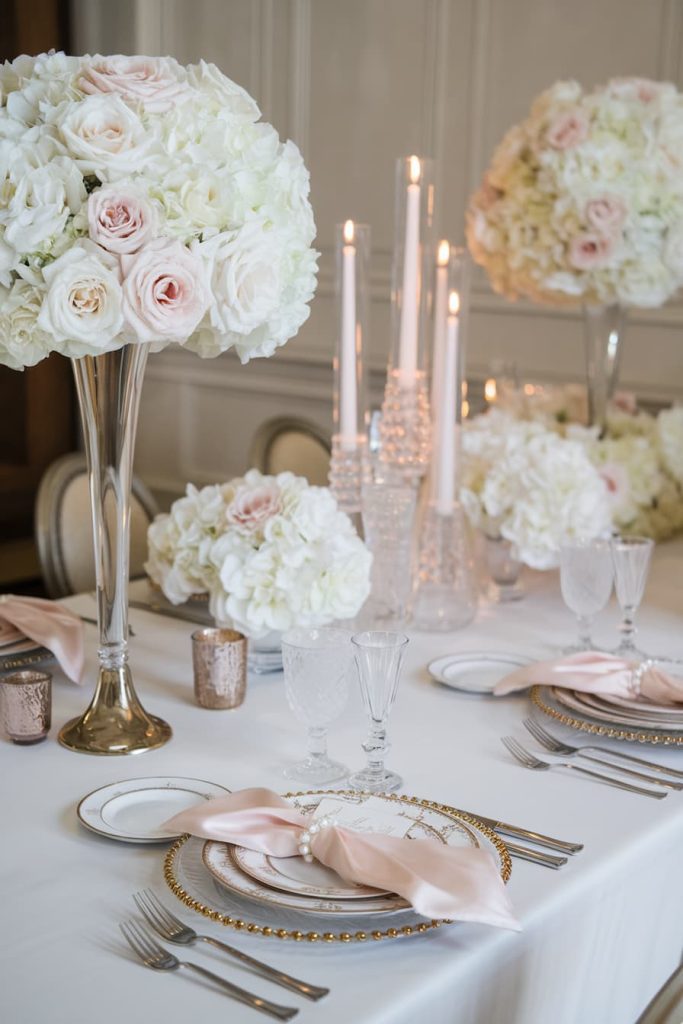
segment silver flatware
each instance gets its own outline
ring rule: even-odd
[[[536,726],[547,738],[563,748],[560,752],[567,755],[582,752],[588,750],[608,755],[613,758],[631,762],[650,769],[656,772],[674,777],[683,779],[683,771],[675,769],[638,757],[615,750],[594,745],[584,744],[574,746],[559,740],[545,728],[535,721]]]
[[[186,968],[214,982],[236,1000],[279,1020],[289,1021],[298,1013],[298,1009],[275,1004],[240,987],[194,963],[180,960],[157,943],[150,933],[136,922],[131,920],[120,925],[121,932],[135,953],[145,966],[155,970],[170,971]]]
[[[208,620],[206,616],[202,617],[195,615],[190,612],[176,608],[170,608],[154,603],[148,603],[135,600],[131,600],[128,607],[138,610],[199,625],[207,625]]]
[[[514,758],[523,766],[532,770],[548,770],[559,767],[563,767],[593,778],[604,783],[627,791],[657,799],[662,799],[668,796],[668,792],[656,791],[634,785],[626,782],[580,766],[568,761],[547,762],[541,760],[526,749],[512,737],[506,736],[501,740]]]
[[[683,790],[683,784],[667,779],[656,777],[651,774],[620,765],[579,749],[575,750],[552,736],[532,718],[524,719],[524,725],[533,737],[546,749],[552,753],[571,757],[578,756],[584,759],[626,775],[646,782],[675,790]]]
[[[329,994],[329,989],[309,984],[274,968],[219,940],[207,935],[200,935],[176,917],[161,903],[152,890],[148,889],[133,895],[134,901],[149,925],[163,938],[176,944],[191,945],[198,941],[204,941],[219,949],[253,969],[256,973],[273,982],[315,1001]]]
[[[557,870],[568,862],[568,857],[561,857],[534,850],[530,848],[507,842],[506,847],[511,856],[516,858],[525,860],[534,863],[538,865]]]
[[[503,835],[524,840],[559,851],[565,854],[573,855],[583,850],[583,844],[566,841],[545,835],[541,833],[503,822],[494,818],[486,817],[476,812],[460,810],[460,813],[466,814],[476,819],[486,825],[494,831]]]

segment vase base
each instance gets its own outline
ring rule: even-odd
[[[147,713],[140,707],[134,710],[122,708],[91,708],[81,716],[66,723],[59,732],[58,738],[61,745],[72,751],[97,755],[129,755],[155,749],[165,744],[172,737],[172,728],[164,721]]]

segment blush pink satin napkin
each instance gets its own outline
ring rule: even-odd
[[[519,930],[502,880],[489,853],[483,849],[450,847],[428,840],[415,840],[372,833],[360,833],[335,824],[311,837],[310,848],[314,857],[349,881],[395,892],[407,899],[418,913],[428,918],[470,921]],[[276,857],[297,856],[301,832],[311,824],[311,819],[269,789],[254,788],[240,791],[202,803],[178,814],[162,827],[175,833],[188,832],[198,837],[235,844]]]
[[[18,630],[17,640],[26,637],[48,648],[55,656],[66,675],[75,682],[81,682],[84,663],[84,625],[77,615],[55,602],[43,599],[5,594],[0,596],[0,623]],[[2,631],[2,638],[8,641],[13,638],[6,628]]]
[[[632,699],[641,696],[660,704],[683,702],[683,680],[678,680],[654,666],[645,667],[639,678],[636,670],[641,663],[596,651],[579,652],[559,660],[534,663],[518,669],[506,676],[495,685],[494,694],[499,696],[537,684],[558,686],[591,693]]]

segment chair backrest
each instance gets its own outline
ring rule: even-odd
[[[265,474],[272,475],[287,471],[303,476],[313,485],[327,486],[331,448],[330,437],[316,424],[309,420],[290,417],[276,417],[265,422],[255,434],[250,451],[250,463]]]
[[[92,526],[86,460],[82,453],[71,453],[60,458],[50,465],[41,479],[35,504],[35,537],[42,574],[49,597],[56,598],[83,591],[93,590],[96,585]],[[131,512],[130,578],[144,575],[143,567],[147,557],[147,528],[158,511],[155,500],[143,483],[134,477],[132,485]]]

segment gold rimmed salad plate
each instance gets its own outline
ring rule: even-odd
[[[297,895],[327,900],[354,900],[390,895],[387,891],[383,891],[367,886],[347,882],[330,868],[318,862],[307,863],[300,857],[281,858],[271,857],[259,852],[236,846],[231,848],[230,855],[233,862],[243,873],[267,886]]]
[[[588,714],[593,718],[618,726],[625,725],[654,729],[665,728],[673,732],[683,732],[683,718],[662,716],[657,714],[642,712],[636,712],[632,710],[615,706],[595,695],[558,687],[551,687],[552,694],[559,703],[574,711]]]
[[[77,815],[81,823],[90,830],[105,837],[123,842],[144,843],[168,842],[178,838],[178,834],[169,832],[162,828],[163,823],[175,815],[202,801],[225,795],[229,790],[217,784],[185,777],[149,777],[122,781],[105,786],[86,795],[78,804]]]

